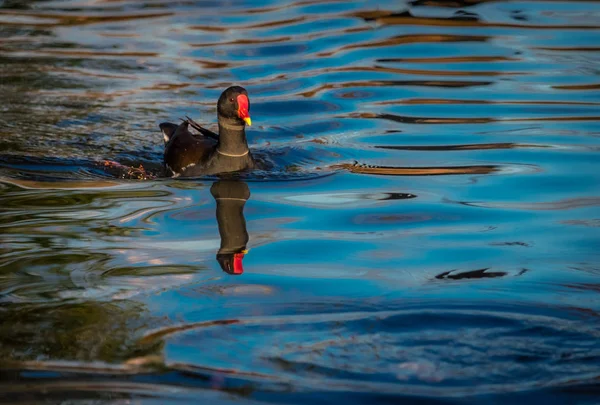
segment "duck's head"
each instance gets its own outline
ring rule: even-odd
[[[243,265],[242,261],[247,251],[245,250],[235,253],[217,254],[217,260],[222,270],[227,273],[231,275],[240,275],[244,273]]]
[[[233,86],[226,89],[221,95],[218,101],[217,108],[219,116],[237,121],[241,125],[251,125],[251,119],[249,113],[250,104],[247,91],[243,87],[237,86]]]

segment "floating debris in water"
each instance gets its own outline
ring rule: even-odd
[[[118,178],[128,179],[147,180],[155,179],[157,176],[153,174],[148,173],[144,168],[142,164],[137,167],[124,165],[116,161],[104,160],[103,163],[105,171],[109,171],[113,175]],[[116,174],[113,170],[117,170]]]

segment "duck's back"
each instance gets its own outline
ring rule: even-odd
[[[188,129],[188,122],[183,122],[179,126],[166,145],[164,155],[164,160],[167,168],[175,174],[180,174],[187,168],[205,164],[213,153],[216,146],[216,141],[206,137],[193,135]]]

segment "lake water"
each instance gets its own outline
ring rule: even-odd
[[[256,403],[310,404],[443,403],[597,403],[600,396],[600,12],[599,1],[406,1],[110,0],[38,1],[0,0],[0,229],[0,402],[85,404]],[[253,124],[247,135],[255,153],[274,164],[273,169],[234,178],[169,179],[162,176],[162,137],[157,124],[189,115],[215,129],[217,96],[232,83],[248,88]],[[216,254],[234,246],[250,250],[236,265],[238,276]]]

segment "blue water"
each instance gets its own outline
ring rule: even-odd
[[[600,396],[600,176],[598,154],[600,147],[600,1],[289,1],[24,1],[4,0],[0,2],[0,206],[0,403],[291,403],[483,403],[595,404]],[[247,132],[252,151],[271,168],[226,180],[214,178],[166,179],[161,166],[163,142],[157,123],[189,116],[215,130],[217,96],[232,83],[248,89],[253,125]],[[247,244],[241,276],[225,273],[215,255],[230,243]]]

